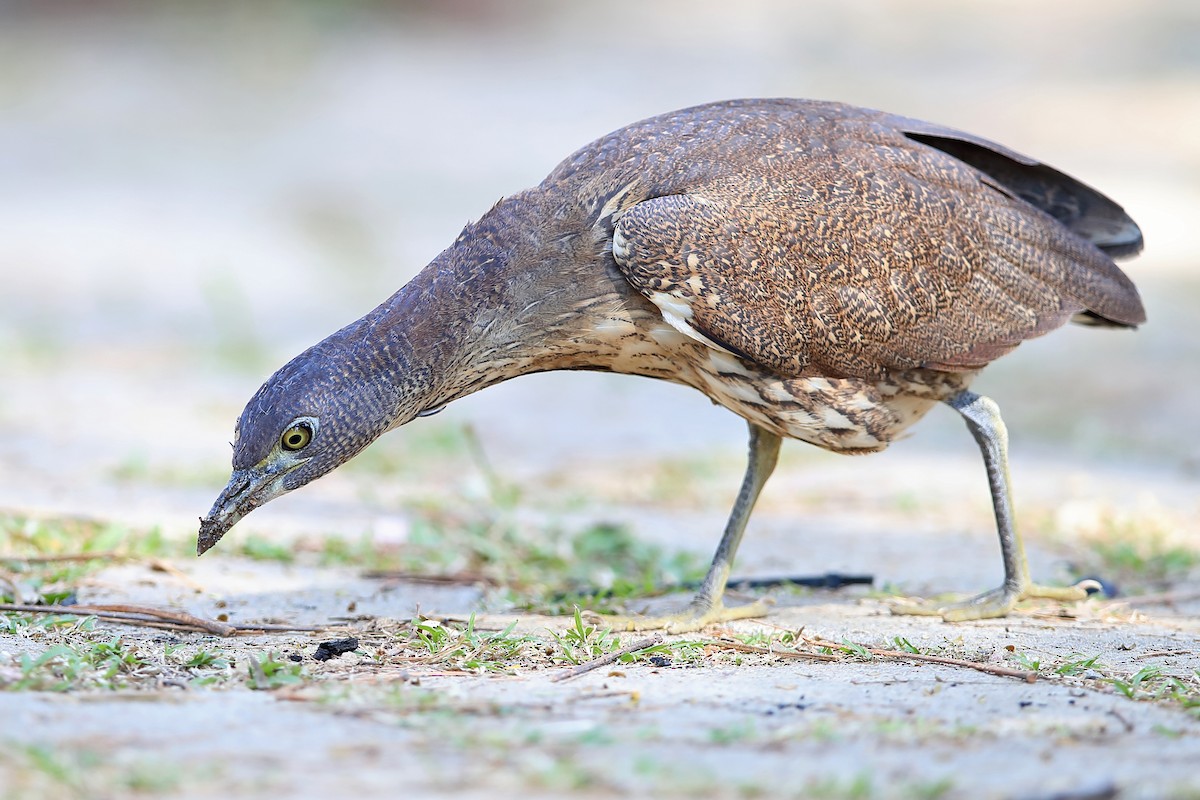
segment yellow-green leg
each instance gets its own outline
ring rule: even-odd
[[[749,423],[749,458],[743,481],[723,535],[701,587],[687,608],[679,614],[657,617],[621,617],[608,621],[614,628],[632,631],[662,629],[674,634],[698,630],[710,624],[732,620],[765,616],[768,606],[761,601],[732,608],[725,607],[722,600],[733,562],[747,523],[760,492],[776,465],[781,442],[781,437]]]
[[[895,605],[891,611],[901,614],[938,615],[949,621],[958,621],[1006,616],[1020,599],[1044,598],[1068,601],[1082,600],[1087,596],[1086,582],[1070,587],[1046,587],[1032,583],[1022,540],[1014,519],[1008,463],[1008,442],[1007,431],[997,405],[987,397],[964,391],[946,400],[948,404],[962,415],[980,448],[986,467],[1000,542],[1005,574],[1004,583],[999,587],[962,602],[939,605],[928,603]]]

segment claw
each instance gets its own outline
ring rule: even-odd
[[[924,601],[895,603],[890,606],[891,613],[898,615],[941,616],[946,622],[955,622],[1004,617],[1023,599],[1050,599],[1067,602],[1081,601],[1088,597],[1089,589],[1099,587],[1098,582],[1088,579],[1068,587],[1049,587],[1033,584],[1022,587],[1015,587],[1007,584],[964,601],[946,604],[935,604]]]

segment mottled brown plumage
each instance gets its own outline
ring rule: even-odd
[[[941,609],[954,617],[1002,614],[1020,597],[1043,592],[1030,584],[1010,512],[1003,425],[993,404],[966,391],[977,371],[1021,342],[1075,320],[1129,328],[1145,320],[1136,289],[1111,259],[1140,250],[1141,232],[1115,203],[1068,176],[981,138],[915,120],[839,104],[794,100],[741,100],[687,109],[633,124],[588,145],[564,161],[537,187],[501,201],[389,301],[287,364],[259,390],[239,419],[232,480],[200,528],[201,553],[249,510],[336,467],[392,427],[501,380],[548,369],[595,369],[650,376],[692,386],[749,421],[752,462],[709,577],[684,627],[736,614],[719,606],[725,578],[749,511],[773,465],[779,437],[798,438],[841,453],[879,451],[940,400],[961,411],[984,451],[1005,555],[1006,586],[967,606]],[[311,433],[312,442],[291,453],[280,436],[299,425]]]

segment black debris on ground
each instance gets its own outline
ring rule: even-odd
[[[345,638],[347,639],[331,640],[320,643],[313,655],[314,660],[321,661],[327,661],[353,651],[358,648],[359,642],[357,638]]]

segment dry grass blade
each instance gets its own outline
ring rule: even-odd
[[[703,643],[706,648],[716,648],[748,653],[768,655],[786,658],[825,661],[836,661],[841,660],[839,656],[831,654],[800,651],[776,650],[725,640],[711,640]]]
[[[205,592],[205,587],[190,576],[166,560],[160,558],[152,557],[147,559],[148,566],[154,571],[165,573],[175,578],[181,582],[189,586],[198,592]]]
[[[862,649],[877,657],[901,660],[913,660],[952,666],[963,667],[998,676],[1016,678],[1031,684],[1037,680],[1037,673],[961,659],[910,652],[864,647]],[[845,645],[819,639],[808,641],[815,646],[837,649],[845,649]]]

